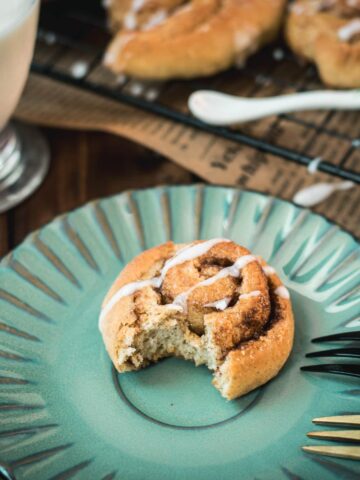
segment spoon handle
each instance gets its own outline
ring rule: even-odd
[[[273,114],[276,113],[286,113],[305,110],[328,109],[349,109],[351,110],[360,108],[360,90],[343,91],[329,90],[322,91],[317,91],[298,93],[267,98],[257,100],[263,103],[265,112],[267,110]]]
[[[356,110],[360,108],[360,90],[341,91],[331,90],[315,91],[282,95],[273,97],[259,98],[250,98],[238,97],[214,91],[200,90],[192,94],[189,99],[189,108],[194,115],[207,123],[214,125],[228,125],[255,120],[271,115],[309,110],[330,109]]]

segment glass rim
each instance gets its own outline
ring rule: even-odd
[[[18,14],[11,21],[6,23],[2,26],[0,22],[0,38],[20,24],[24,20],[25,20],[35,6],[37,4],[41,1],[39,0],[27,0],[24,4],[24,8],[18,9],[20,10]]]

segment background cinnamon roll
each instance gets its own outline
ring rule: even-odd
[[[140,78],[159,80],[174,78],[188,78],[210,75],[226,69],[235,64],[243,64],[247,58],[265,44],[273,40],[278,33],[286,4],[286,0],[189,0],[185,1],[173,0],[148,0],[144,2],[125,2],[116,10],[117,1],[110,7],[112,24],[121,29],[115,36],[108,49],[105,58],[105,64],[116,73],[121,73]]]
[[[184,245],[176,245],[170,242],[143,252],[128,264],[120,274],[104,300],[99,322],[99,326],[108,352],[116,369],[121,372],[140,369],[164,357],[177,356],[194,361],[196,365],[206,364],[214,373],[214,384],[225,398],[232,399],[242,395],[265,383],[277,374],[289,356],[293,342],[294,324],[289,294],[272,268],[244,248],[226,239],[215,239]]]
[[[286,23],[286,38],[289,45],[296,54],[305,59],[314,62],[318,69],[321,79],[327,84],[334,87],[351,88],[360,87],[360,0],[297,0],[291,6]]]

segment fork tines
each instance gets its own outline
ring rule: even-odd
[[[315,418],[311,421],[316,424],[320,425],[343,426],[351,426],[360,427],[360,415],[342,415],[338,416],[322,417]]]
[[[356,377],[360,377],[360,364],[344,364],[340,363],[338,364],[322,364],[306,366],[301,367],[301,370],[311,372],[336,374]],[[349,358],[360,359],[360,347],[351,346],[351,347],[336,348],[313,352],[306,354],[306,357],[310,358],[325,357]],[[317,343],[323,342],[344,341],[360,341],[360,331],[346,332],[316,338],[311,341]]]
[[[318,337],[312,340],[313,343],[329,342],[336,341],[360,341],[360,331],[354,331],[352,332],[347,332]]]
[[[317,365],[303,366],[300,369],[303,371],[321,373],[327,373],[343,375],[347,376],[360,377],[360,364],[321,364]]]
[[[360,446],[303,446],[302,449],[307,452],[321,455],[335,457],[351,459],[356,460],[360,460]]]
[[[307,435],[310,438],[329,440],[348,442],[360,442],[360,430],[342,430],[332,431],[318,431],[308,432]]]
[[[310,358],[321,357],[341,357],[356,358],[360,358],[360,348],[358,347],[349,347],[347,348],[341,348],[319,351],[313,352],[306,354],[306,357]]]
[[[336,457],[346,458],[356,460],[360,460],[360,446],[346,446],[340,445],[336,446],[330,445],[323,445],[319,446],[303,446],[302,449],[306,452],[314,454]],[[351,442],[360,443],[360,429],[355,429],[353,430],[315,431],[307,433],[309,438],[328,440],[332,441]],[[360,415],[344,415],[340,416],[337,416],[314,418],[312,423],[323,425],[344,426],[360,427]]]

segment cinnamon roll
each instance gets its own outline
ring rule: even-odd
[[[297,0],[291,5],[286,24],[286,36],[288,44],[296,54],[305,59],[315,63],[322,81],[330,86],[345,88],[353,88],[360,87],[360,0]]]
[[[124,28],[116,34],[107,51],[105,58],[105,65],[115,72],[145,79],[162,80],[173,78],[190,78],[210,75],[226,69],[235,64],[240,65],[263,45],[271,41],[278,33],[287,0],[152,0],[154,1],[134,2],[124,2],[127,6],[132,5],[130,13],[123,4],[116,17],[113,12],[112,19],[117,18],[115,24]]]
[[[99,321],[99,327],[107,350],[116,369],[120,372],[137,370],[168,356],[176,356],[193,361],[197,365],[206,364],[214,373],[213,383],[223,396],[230,400],[245,394],[276,376],[288,358],[293,344],[294,324],[291,303],[288,290],[284,287],[273,269],[258,257],[253,256],[248,250],[226,239],[213,239],[180,246],[169,242],[141,253],[124,268],[109,291],[103,303]]]

